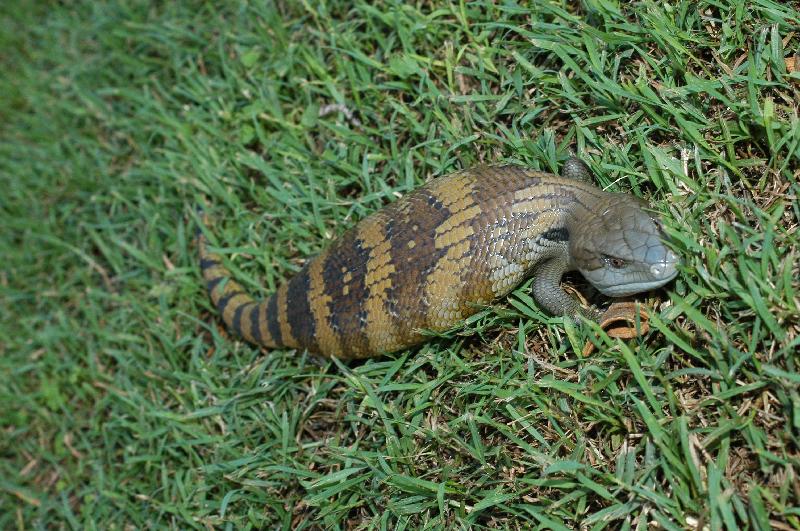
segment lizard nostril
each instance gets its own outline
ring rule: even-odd
[[[650,266],[650,271],[653,276],[659,278],[663,275],[666,270],[666,263],[658,263]]]
[[[670,250],[667,254],[663,261],[660,261],[651,265],[649,269],[652,275],[656,278],[665,278],[673,276],[676,272],[676,267],[679,262],[678,256]]]

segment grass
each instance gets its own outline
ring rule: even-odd
[[[336,528],[769,529],[800,529],[800,201],[800,58],[800,18],[791,4],[773,0],[513,3],[289,2],[20,2],[0,8],[0,187],[0,401],[0,528]],[[657,297],[651,332],[636,341],[597,339],[600,348],[587,358],[578,353],[595,331],[546,317],[530,302],[525,285],[496,307],[419,349],[355,364],[317,360],[301,352],[259,350],[226,334],[203,289],[191,237],[198,203],[213,217],[216,243],[241,281],[255,293],[266,294],[345,227],[429,178],[482,162],[512,161],[551,171],[574,150],[588,158],[602,186],[647,197],[661,210],[685,262],[678,280]]]

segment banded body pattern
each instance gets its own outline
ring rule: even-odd
[[[609,194],[580,179],[564,178],[515,166],[480,167],[435,179],[368,217],[339,237],[329,248],[307,262],[303,269],[263,302],[254,301],[230,276],[220,257],[208,251],[204,237],[199,238],[201,266],[211,297],[226,324],[249,341],[271,347],[292,347],[344,358],[365,357],[409,347],[424,340],[422,329],[442,331],[452,327],[493,300],[508,293],[539,264],[550,261],[554,264],[555,283],[569,266],[569,236],[582,222],[597,215],[597,207],[618,194]],[[562,300],[558,293],[556,304],[541,303],[555,313],[579,312],[577,302]],[[546,280],[546,290],[552,290],[552,280]]]

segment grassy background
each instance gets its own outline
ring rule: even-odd
[[[420,4],[393,2],[156,2],[111,0],[94,2],[4,2],[0,19],[0,404],[0,527],[411,528],[431,527],[664,528],[800,528],[800,270],[800,233],[800,77],[798,5],[774,0],[618,1]],[[594,331],[545,317],[522,290],[453,333],[418,350],[347,366],[288,351],[262,352],[224,332],[204,293],[191,240],[194,205],[204,203],[215,222],[216,242],[243,284],[264,295],[345,227],[428,178],[481,162],[515,161],[552,171],[572,150],[588,157],[601,185],[650,198],[662,211],[686,263],[678,280],[661,295],[651,333],[634,341],[597,340],[601,348],[586,359],[577,354]]]

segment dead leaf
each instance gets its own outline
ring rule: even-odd
[[[785,63],[786,69],[788,73],[800,72],[800,57],[796,55],[789,57],[785,58]]]
[[[639,302],[615,302],[606,310],[599,320],[600,327],[612,338],[629,339],[643,335],[649,331],[649,315],[646,308]],[[592,341],[587,341],[582,352],[583,357],[590,355],[596,347]],[[637,330],[637,314],[639,319],[639,327]]]

